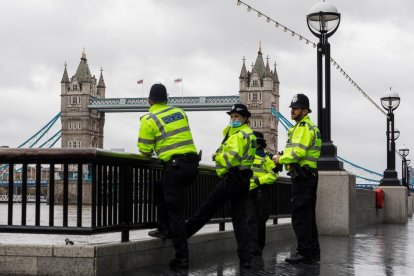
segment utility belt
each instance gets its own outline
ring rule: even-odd
[[[186,153],[184,154],[180,154],[172,155],[168,162],[164,162],[166,163],[171,162],[173,160],[177,160],[185,162],[191,162],[200,161],[200,158],[198,154],[194,153]]]
[[[177,168],[179,167],[179,163],[184,162],[184,163],[199,162],[200,160],[200,156],[195,153],[186,153],[184,154],[180,154],[172,155],[170,159],[167,161],[162,163],[164,167],[164,169],[167,165],[171,165],[173,168]]]
[[[310,168],[309,165],[300,166],[298,163],[292,163],[294,164],[290,164],[290,169],[288,173],[287,174],[293,179],[302,178],[306,178],[312,175],[315,176],[317,172],[317,169]]]
[[[225,176],[224,177],[231,175],[238,177],[242,177],[250,179],[253,175],[253,171],[249,168],[242,168],[242,169],[237,166],[235,167],[231,167],[227,173],[223,175]]]

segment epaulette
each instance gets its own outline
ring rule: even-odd
[[[305,126],[306,124],[306,122],[300,122],[299,126]]]

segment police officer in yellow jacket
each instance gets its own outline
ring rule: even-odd
[[[145,115],[141,118],[141,126],[139,131],[138,146],[140,153],[151,157],[154,151],[163,164],[164,168],[162,179],[157,184],[156,188],[158,221],[159,226],[157,230],[150,231],[148,234],[151,236],[164,239],[171,237],[175,248],[175,257],[170,263],[170,267],[183,268],[188,267],[188,256],[189,256],[185,223],[185,200],[184,188],[189,184],[193,183],[198,173],[199,158],[194,144],[187,117],[184,111],[181,109],[173,107],[167,105],[167,92],[165,86],[161,84],[154,84],[150,90],[148,101],[150,105],[149,113]]]
[[[246,106],[242,104],[235,104],[228,113],[231,117],[230,126],[226,127],[223,132],[224,138],[219,148],[213,156],[216,166],[216,173],[221,178],[215,188],[193,217],[186,222],[188,238],[192,236],[210,220],[218,208],[222,207],[227,201],[231,201],[232,220],[238,247],[237,249],[241,267],[250,269],[251,257],[249,238],[249,230],[247,220],[246,208],[248,197],[250,181],[252,174],[251,166],[252,166],[256,149],[256,138],[248,125],[248,119],[251,115]]]
[[[254,131],[257,141],[257,147],[254,161],[252,166],[253,176],[250,181],[250,188],[247,212],[248,210],[248,222],[250,231],[251,251],[253,256],[261,256],[265,245],[266,235],[266,223],[269,217],[271,209],[271,185],[274,184],[278,176],[278,174],[274,171],[276,167],[274,163],[266,153],[265,149],[267,145],[263,133]]]
[[[321,143],[320,133],[317,127],[310,119],[308,115],[311,111],[309,107],[309,100],[307,96],[303,94],[298,94],[293,97],[290,105],[291,109],[291,118],[297,122],[288,132],[288,140],[283,155],[275,155],[273,159],[275,163],[283,164],[288,171],[292,179],[292,224],[298,243],[296,253],[291,256],[286,258],[285,261],[292,264],[299,263],[312,263],[320,261],[320,251],[315,213],[318,178],[317,161],[320,155]]]

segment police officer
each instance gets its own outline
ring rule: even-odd
[[[288,171],[292,179],[292,224],[298,243],[296,253],[291,256],[286,258],[285,261],[292,264],[299,263],[312,263],[320,261],[320,251],[316,221],[315,210],[318,179],[317,162],[320,155],[321,141],[319,129],[315,125],[310,119],[308,115],[312,111],[309,107],[309,100],[307,96],[303,94],[298,94],[293,97],[290,105],[291,111],[291,118],[297,122],[288,132],[288,140],[283,155],[275,155],[273,158],[276,164],[283,164]]]
[[[238,254],[240,262],[240,266],[244,268],[250,268],[251,256],[249,238],[249,230],[248,226],[246,208],[248,197],[250,181],[252,174],[251,166],[253,162],[256,149],[256,138],[248,125],[248,119],[251,115],[246,106],[242,104],[234,104],[228,113],[231,119],[229,126],[225,128],[223,132],[224,138],[221,145],[213,156],[216,166],[216,173],[221,178],[215,188],[193,217],[188,220],[186,224],[188,237],[192,236],[210,220],[218,208],[222,207],[227,201],[231,201],[231,209],[233,226],[238,246]]]
[[[250,232],[250,242],[252,255],[257,256],[261,256],[265,245],[266,235],[266,223],[269,217],[271,209],[271,185],[274,184],[278,176],[278,174],[274,171],[276,166],[265,151],[267,145],[262,132],[253,131],[257,141],[257,147],[254,161],[252,166],[253,176],[250,181],[250,189],[248,203],[248,221]]]
[[[161,84],[154,84],[150,90],[148,102],[150,106],[149,113],[145,115],[141,118],[141,126],[139,131],[138,146],[140,152],[146,156],[150,156],[155,152],[163,164],[164,168],[162,179],[157,184],[156,191],[157,195],[158,229],[148,232],[150,236],[164,239],[171,237],[175,248],[175,257],[170,263],[170,267],[183,268],[188,268],[188,256],[189,256],[185,223],[185,201],[184,188],[189,184],[193,183],[198,173],[199,158],[194,144],[187,117],[183,110],[173,107],[167,105],[167,92],[165,86]]]

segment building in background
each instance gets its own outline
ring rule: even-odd
[[[278,122],[271,112],[271,108],[274,107],[279,111],[279,83],[280,85],[275,62],[274,70],[271,70],[269,64],[269,58],[267,58],[266,64],[264,63],[261,46],[260,44],[256,62],[252,66],[251,72],[246,70],[245,59],[243,57],[243,63],[239,79],[240,87],[239,85],[240,102],[246,105],[252,114],[250,121],[250,127],[255,131],[259,131],[263,133],[268,145],[267,150],[273,153],[277,151],[278,147]]]
[[[105,117],[104,113],[88,109],[89,99],[93,97],[98,98],[105,98],[105,88],[106,88],[101,69],[100,77],[98,82],[94,75],[92,76],[88,66],[85,50],[83,50],[80,63],[75,74],[69,79],[66,66],[65,67],[61,83],[61,121],[62,129],[61,148],[77,148],[84,147],[103,148],[103,136]]]

